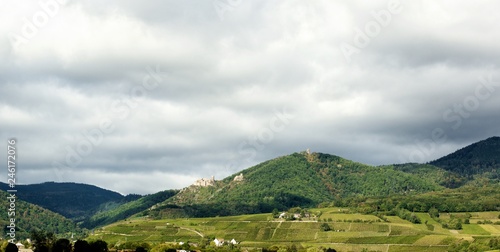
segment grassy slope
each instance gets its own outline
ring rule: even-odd
[[[393,251],[446,251],[448,244],[456,240],[463,239],[473,240],[478,234],[485,235],[499,236],[499,234],[487,232],[478,225],[471,224],[461,233],[456,233],[443,229],[432,231],[427,230],[424,224],[411,224],[393,216],[390,223],[373,221],[378,220],[377,216],[345,213],[336,208],[327,208],[325,209],[311,209],[310,212],[323,212],[322,217],[326,216],[335,220],[346,220],[345,222],[333,221],[328,223],[334,231],[325,232],[320,229],[321,223],[309,219],[302,221],[287,221],[281,222],[272,218],[270,214],[262,214],[207,218],[173,219],[152,220],[143,218],[130,219],[109,225],[97,231],[94,237],[104,239],[110,244],[118,244],[128,241],[146,241],[154,244],[167,242],[182,241],[200,242],[204,239],[222,238],[226,240],[237,239],[242,247],[264,247],[294,243],[304,247],[332,247],[340,251],[361,251],[364,247],[372,250]],[[351,222],[357,219],[365,222]]]

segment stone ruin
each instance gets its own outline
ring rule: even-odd
[[[215,184],[215,180],[213,175],[210,179],[202,178],[197,180],[197,181],[192,185],[205,187],[210,186],[214,186]]]
[[[244,179],[243,175],[241,172],[239,175],[235,176],[233,181],[243,181]]]

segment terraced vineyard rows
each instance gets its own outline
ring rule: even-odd
[[[364,248],[375,251],[446,251],[449,244],[461,239],[472,241],[481,238],[500,236],[500,225],[463,224],[463,230],[455,231],[442,228],[440,224],[423,212],[416,214],[428,224],[414,224],[394,216],[387,216],[389,222],[385,222],[373,215],[349,214],[336,208],[320,209],[325,213],[321,216],[333,220],[328,223],[332,231],[322,231],[321,227],[322,221],[286,221],[272,218],[270,214],[261,214],[225,217],[184,219],[152,220],[145,218],[138,218],[120,222],[104,227],[95,233],[94,237],[106,240],[110,244],[118,244],[133,241],[144,241],[154,244],[170,242],[200,242],[204,239],[222,238],[226,240],[236,239],[240,247],[257,248],[283,244],[297,244],[302,247],[331,247],[339,251],[360,251]],[[499,216],[497,212],[489,213],[472,213],[478,218]],[[433,226],[433,230],[429,230],[429,225]],[[442,219],[447,219],[446,214]]]

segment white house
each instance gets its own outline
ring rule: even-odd
[[[215,238],[214,241],[215,245],[218,247],[219,247],[224,245],[224,239],[219,239]]]

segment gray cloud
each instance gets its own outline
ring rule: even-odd
[[[386,16],[393,1],[377,1],[369,3],[320,1],[314,3],[242,1],[221,12],[210,2],[178,1],[153,1],[69,2],[58,7],[44,25],[37,28],[33,36],[17,46],[12,43],[13,36],[23,36],[27,23],[46,10],[40,4],[24,5],[11,1],[1,9],[0,70],[0,140],[15,136],[19,141],[19,180],[22,184],[49,181],[72,181],[94,184],[124,193],[150,193],[165,189],[185,187],[199,177],[215,176],[221,178],[265,160],[309,148],[373,165],[397,163],[405,161],[427,162],[476,141],[499,134],[500,77],[498,66],[499,45],[497,3],[493,1],[478,3],[413,2],[401,0],[399,12]],[[342,50],[346,43],[357,49],[348,60]],[[369,38],[362,46],[355,44],[361,30]],[[447,136],[444,141],[433,142],[433,132]],[[7,153],[1,152],[0,158],[5,159]],[[41,3],[58,3],[46,0]]]

